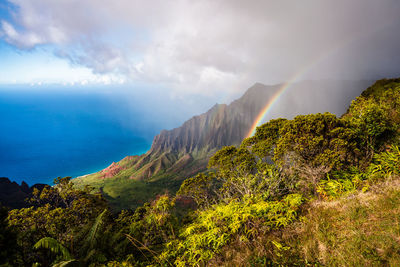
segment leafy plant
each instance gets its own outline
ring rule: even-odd
[[[53,238],[49,237],[45,237],[41,239],[34,245],[35,250],[36,249],[43,248],[48,249],[52,252],[56,254],[60,254],[64,260],[68,260],[72,259],[72,258],[68,250],[63,246],[56,240]]]
[[[296,212],[302,202],[301,195],[287,195],[282,201],[264,201],[260,199],[246,198],[240,202],[232,200],[227,204],[221,204],[215,205],[211,208],[203,211],[199,211],[194,222],[184,228],[180,236],[180,240],[174,240],[166,244],[166,250],[160,255],[160,260],[172,262],[177,266],[196,265],[201,265],[208,261],[226,245],[231,241],[233,236],[240,236],[242,240],[247,240],[255,237],[258,231],[269,231],[280,227],[284,227],[296,219]]]
[[[60,242],[55,239],[51,237],[45,237],[39,240],[34,246],[35,249],[39,249],[42,248],[50,250],[53,254],[59,255],[55,261],[53,266],[69,266],[72,264],[80,263],[86,265],[92,260],[99,261],[104,261],[106,260],[102,254],[97,250],[96,245],[96,241],[98,238],[100,230],[104,222],[104,217],[107,211],[106,208],[103,212],[98,215],[93,224],[86,238],[85,243],[82,247],[82,251],[79,252],[83,257],[77,260],[73,258],[68,249],[63,246]]]
[[[386,178],[395,175],[400,175],[400,150],[398,146],[391,146],[388,150],[374,155],[373,161],[369,167],[368,171],[372,178],[378,177],[382,177]]]

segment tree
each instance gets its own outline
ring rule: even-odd
[[[355,131],[346,121],[339,119],[334,115],[329,113],[305,115],[297,116],[292,120],[287,122],[280,130],[280,136],[275,150],[273,159],[283,170],[288,175],[298,175],[302,181],[310,185],[313,192],[317,183],[329,172],[333,169],[338,170],[357,163],[357,156],[360,155],[360,149],[357,143],[357,135]]]
[[[273,158],[274,150],[276,147],[277,142],[281,136],[280,132],[282,128],[288,120],[280,118],[278,119],[274,119],[256,128],[256,132],[252,137],[246,138],[242,143],[240,147],[249,149],[251,152],[259,158],[265,160]]]
[[[352,103],[348,111],[343,117],[344,120],[348,121],[357,132],[360,145],[365,148],[366,153],[368,160],[365,165],[368,165],[372,158],[375,152],[380,152],[384,149],[386,145],[393,142],[399,134],[398,130],[400,121],[400,79],[384,79],[377,82],[366,90],[358,97]]]
[[[215,175],[211,174],[200,173],[194,177],[186,179],[182,184],[178,192],[177,191],[177,196],[184,196],[191,197],[196,203],[199,207],[203,208],[207,208],[216,203],[218,197],[218,193],[217,191],[220,186],[218,181],[215,177]]]
[[[85,240],[78,253],[79,255],[78,259],[74,258],[66,247],[62,245],[59,241],[53,238],[49,237],[45,237],[39,240],[34,246],[35,249],[45,249],[50,250],[53,254],[58,255],[56,259],[53,266],[77,266],[78,264],[82,266],[87,266],[91,263],[97,263],[106,261],[106,257],[102,254],[101,250],[102,248],[98,246],[98,241],[101,237],[102,234],[101,231],[103,229],[105,214],[106,216],[107,208],[103,212],[98,215],[87,234]]]
[[[101,195],[90,193],[89,189],[81,190],[73,188],[69,177],[57,179],[59,180],[55,187],[47,187],[40,191],[35,191],[32,200],[35,206],[10,211],[8,217],[9,224],[18,231],[17,240],[20,247],[20,252],[23,256],[24,265],[30,265],[34,262],[47,259],[38,251],[32,251],[33,245],[42,238],[47,237],[51,237],[67,247],[72,255],[76,255],[84,242],[83,238],[79,238],[84,234],[83,232],[92,222],[107,206],[107,204]]]
[[[7,209],[0,205],[0,265],[3,266],[3,263],[6,267],[9,264],[14,265],[18,265],[15,257],[18,249],[16,237],[17,238],[16,232],[8,225],[7,216]]]

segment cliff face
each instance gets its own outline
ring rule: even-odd
[[[239,144],[246,136],[259,113],[283,85],[270,86],[256,84],[245,92],[243,96],[229,104],[217,104],[203,114],[195,116],[187,121],[180,127],[170,130],[164,130],[154,138],[151,148],[146,154],[135,156],[128,156],[105,169],[96,173],[80,177],[73,180],[76,186],[81,187],[88,185],[99,189],[115,209],[135,208],[163,193],[172,193],[178,190],[180,185],[183,180],[205,170],[210,156],[223,146]],[[306,81],[294,84],[280,96],[269,113],[268,118],[291,118],[296,115],[323,112],[329,112],[339,115],[345,113],[349,103],[365,89],[372,82],[364,81]]]
[[[279,86],[267,86],[260,84],[255,84],[239,99],[228,105],[224,104],[216,104],[209,110],[201,115],[195,116],[187,121],[180,127],[170,130],[164,130],[154,138],[151,149],[133,164],[133,168],[137,170],[130,178],[142,180],[150,178],[159,174],[179,174],[183,178],[194,174],[206,168],[207,160],[216,150],[224,146],[239,144],[246,136],[254,120],[265,104],[267,100],[271,98],[279,88]]]
[[[270,98],[280,88],[277,86],[267,86],[260,84],[256,84],[249,89],[244,96],[228,105],[224,104],[216,104],[210,110],[203,114],[194,117],[185,122],[182,126],[168,131],[164,130],[158,135],[154,139],[152,146],[148,154],[153,155],[157,155],[163,152],[174,152],[181,156],[189,153],[195,156],[200,155],[205,155],[210,151],[228,145],[238,144],[243,140],[255,118],[264,105],[266,100]]]
[[[139,156],[129,156],[100,172],[99,178],[126,177],[137,180],[145,180],[160,177],[174,176],[178,179],[183,179],[205,169],[209,157],[217,150],[223,146],[239,144],[246,136],[257,116],[274,95],[283,85],[268,86],[257,83],[246,91],[244,95],[230,104],[217,104],[205,113],[195,116],[187,121],[180,127],[170,130],[164,130],[154,138],[151,148],[146,154]],[[280,96],[279,104],[274,107],[273,116],[290,118],[296,115],[321,112],[331,112],[340,115],[345,112],[346,107],[355,96],[359,95],[369,82],[365,81],[305,81],[291,85],[290,91]]]

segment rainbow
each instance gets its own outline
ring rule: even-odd
[[[246,138],[251,137],[255,132],[257,127],[264,121],[266,116],[268,113],[283,94],[297,81],[301,78],[301,76],[317,64],[321,62],[322,60],[327,58],[335,53],[340,49],[361,38],[361,37],[365,37],[373,33],[378,32],[382,28],[386,27],[387,25],[381,27],[370,32],[361,32],[357,35],[353,35],[352,38],[340,42],[329,49],[327,53],[323,53],[319,54],[316,58],[297,72],[293,76],[288,82],[283,83],[276,93],[270,98],[258,115],[253,123],[246,136]]]
[[[306,72],[309,68],[305,68],[304,70],[298,73],[287,82],[283,83],[279,89],[275,93],[268,101],[264,107],[259,113],[252,125],[247,135],[246,134],[246,138],[250,137],[255,134],[256,129],[264,120],[264,119],[268,113],[272,108],[274,105],[290,86],[297,81],[300,76]],[[312,65],[317,64],[315,63],[320,61],[318,60],[311,64]]]
[[[246,138],[251,137],[255,132],[257,127],[264,121],[266,116],[268,113],[283,94],[290,88],[292,84],[299,80],[299,78],[309,70],[324,59],[325,59],[334,54],[342,48],[354,42],[355,41],[373,34],[380,31],[385,28],[393,24],[393,22],[388,22],[388,23],[371,31],[369,29],[359,33],[353,35],[349,38],[340,42],[333,46],[325,53],[320,54],[313,60],[297,72],[293,76],[288,82],[283,83],[276,93],[268,101],[260,112],[251,126]]]

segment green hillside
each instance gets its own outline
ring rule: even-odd
[[[257,83],[251,87],[238,99],[229,104],[216,104],[209,110],[201,115],[195,116],[188,120],[179,127],[171,130],[163,130],[154,139],[150,150],[145,154],[138,156],[128,156],[118,162],[112,164],[107,168],[96,173],[79,177],[73,180],[74,184],[81,189],[88,185],[100,191],[115,211],[128,208],[134,209],[153,199],[158,195],[167,193],[175,194],[181,184],[186,178],[207,170],[207,162],[213,154],[224,146],[231,145],[239,146],[248,133],[257,117],[271,99],[275,93],[279,91],[283,84],[268,86]],[[282,101],[291,107],[281,111],[282,116],[289,117],[300,112],[309,113],[316,110],[329,111],[339,114],[343,114],[351,100],[362,92],[371,82],[367,81],[305,81],[294,83],[291,89],[293,93],[286,96]],[[320,99],[321,103],[313,101],[315,98]]]
[[[102,194],[93,194],[88,187],[77,189],[68,178],[57,179],[57,186],[35,191],[32,199],[33,207],[10,211],[7,218],[1,216],[0,241],[7,235],[8,247],[1,247],[1,262],[17,266],[107,266],[352,266],[400,266],[400,228],[399,224],[400,190],[400,140],[399,136],[400,110],[400,79],[379,80],[353,101],[346,114],[339,118],[329,113],[296,116],[293,120],[277,119],[258,127],[254,136],[246,139],[238,146],[228,146],[219,150],[208,162],[209,171],[184,180],[176,194],[171,193],[158,196],[156,200],[142,205],[135,210],[124,210],[118,213],[111,213]],[[162,189],[164,179],[154,179],[154,185]],[[112,191],[103,190],[108,198],[119,198]],[[141,189],[143,181],[134,181],[130,185]],[[113,165],[107,170],[111,172],[118,166]],[[153,193],[148,190],[143,196]]]
[[[191,175],[193,172],[204,171],[203,168],[198,169],[197,165],[203,166],[205,159],[194,160],[183,169],[178,172],[165,172],[163,171],[151,177],[151,179],[133,179],[129,177],[137,175],[138,170],[131,168],[125,168],[126,164],[130,162],[126,158],[117,163],[117,164],[123,168],[120,172],[110,178],[104,178],[104,174],[101,172],[73,179],[73,182],[76,187],[82,189],[86,186],[92,187],[96,190],[99,190],[114,210],[128,209],[134,209],[142,205],[152,199],[155,199],[158,195],[167,193],[174,194],[178,190],[182,180]]]

